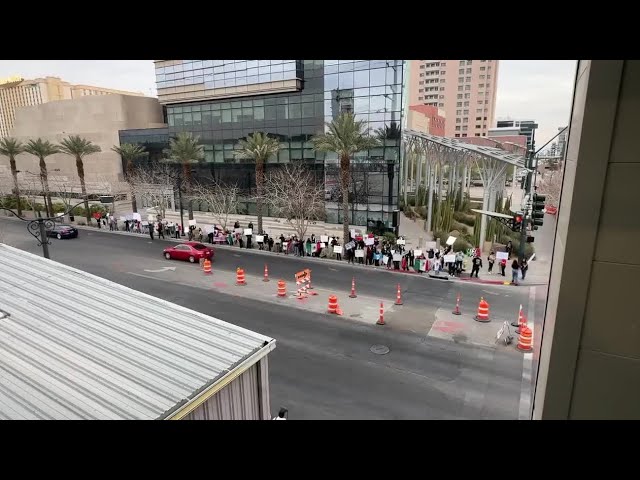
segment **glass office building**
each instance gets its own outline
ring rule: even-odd
[[[325,131],[325,122],[330,122],[342,112],[352,112],[382,141],[379,147],[357,155],[353,162],[350,195],[352,223],[362,225],[380,220],[391,225],[392,211],[396,208],[399,182],[400,132],[402,110],[403,60],[164,60],[155,62],[159,101],[165,105],[168,128],[121,132],[121,141],[158,146],[158,137],[152,130],[161,130],[166,139],[180,132],[190,132],[199,136],[205,152],[204,161],[194,168],[196,177],[236,182],[248,193],[255,187],[254,164],[235,158],[233,151],[239,148],[239,140],[259,130],[280,139],[280,151],[268,161],[267,172],[280,164],[293,161],[306,161],[325,182],[327,222],[342,223],[338,162],[335,154],[314,152],[310,138]],[[246,208],[250,214],[256,210],[249,201]]]

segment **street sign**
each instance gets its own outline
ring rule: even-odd
[[[305,269],[295,274],[296,282],[304,282],[308,280],[310,276],[311,270],[309,269]]]
[[[114,203],[114,196],[100,196],[99,198],[101,203],[103,204],[107,204]]]

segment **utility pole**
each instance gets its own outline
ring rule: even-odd
[[[531,194],[533,175],[535,151],[535,127],[532,132],[531,146],[529,150],[525,165],[528,170],[525,183],[525,198],[527,198],[527,204],[523,210],[523,216],[522,220],[519,250],[519,261],[522,262],[525,256],[525,247],[527,239],[527,227],[529,218],[528,217],[529,213],[528,203],[531,198]]]

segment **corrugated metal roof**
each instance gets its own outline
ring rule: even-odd
[[[248,357],[263,348],[273,348],[275,344],[271,338],[44,258],[0,244],[0,309],[10,314],[0,319],[0,419],[154,419],[161,418]]]

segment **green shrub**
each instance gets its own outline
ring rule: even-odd
[[[459,231],[462,235],[470,233],[469,232],[469,228],[465,225],[462,223],[455,221],[453,222],[452,223],[452,228]]]
[[[458,222],[462,223],[471,227],[475,227],[475,218],[476,218],[475,214],[471,213],[458,212],[454,212],[453,215],[454,220]]]
[[[396,241],[396,235],[392,232],[385,232],[383,235],[383,239],[393,245]]]
[[[443,243],[447,240],[449,234],[443,231],[434,231],[434,240],[438,238],[442,241],[440,242]]]
[[[66,207],[64,203],[60,202],[55,202],[57,203],[53,203],[52,208],[53,206],[53,211],[54,213],[58,213],[65,212],[67,208]]]
[[[470,248],[472,248],[472,244],[466,239],[462,237],[458,237],[453,245],[453,250],[457,252],[458,251],[465,251]]]
[[[427,217],[427,207],[423,206],[421,206],[416,208],[417,213],[421,218],[426,219]]]
[[[0,205],[6,208],[13,209],[17,209],[17,205],[18,203],[15,196],[11,195],[0,198]],[[20,205],[23,210],[30,210],[29,205],[24,198],[20,198]]]
[[[415,206],[416,202],[415,196],[408,196],[408,205],[412,207]]]

